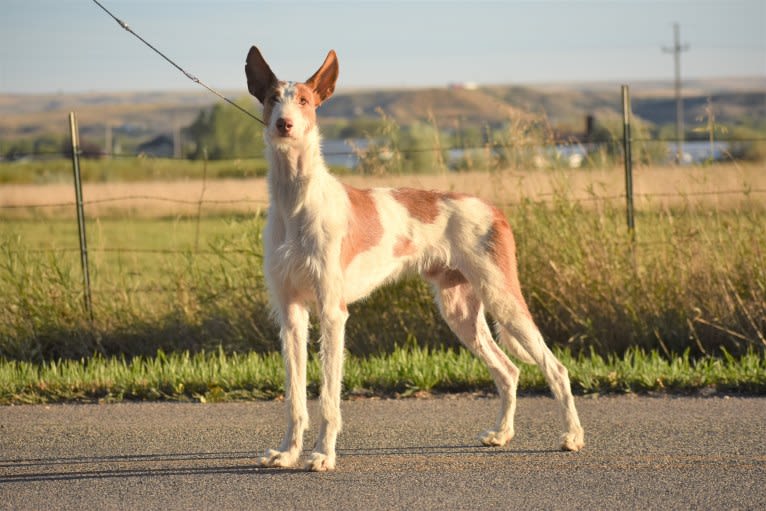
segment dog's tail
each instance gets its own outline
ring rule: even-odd
[[[526,350],[518,341],[516,338],[509,333],[500,325],[496,323],[496,329],[501,343],[508,351],[511,355],[520,361],[527,364],[535,364],[536,362]]]

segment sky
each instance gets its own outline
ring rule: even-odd
[[[766,77],[766,0],[655,0],[397,1],[356,1],[100,0],[105,7],[182,67],[214,88],[247,92],[243,67],[249,46],[257,44],[279,79],[304,80],[318,68],[329,49],[336,49],[340,65],[339,89],[440,86],[457,82],[475,82],[479,84],[542,84],[598,81],[628,83],[641,80],[673,80],[673,57],[661,49],[673,45],[673,23],[680,23],[681,42],[690,46],[682,55],[683,78]],[[200,88],[117,24],[91,0],[2,0],[0,15],[0,93],[40,93],[189,90]]]

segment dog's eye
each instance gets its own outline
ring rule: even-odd
[[[301,106],[305,106],[309,104],[309,103],[307,98],[302,96],[302,97],[299,98],[299,103]]]

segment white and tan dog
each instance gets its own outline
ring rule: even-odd
[[[538,364],[561,407],[565,428],[561,447],[574,452],[584,447],[583,433],[575,407],[567,371],[546,346],[522,296],[518,278],[514,238],[503,212],[482,200],[468,195],[409,189],[357,189],[343,184],[330,174],[321,153],[315,109],[332,95],[338,75],[337,55],[331,50],[319,70],[303,83],[279,81],[255,46],[250,48],[245,67],[249,92],[263,104],[270,201],[264,240],[264,265],[272,306],[281,327],[282,350],[286,368],[287,432],[278,450],[268,450],[260,461],[263,466],[291,467],[298,462],[307,425],[306,376],[309,307],[315,305],[320,319],[323,380],[320,388],[321,427],[307,469],[321,471],[336,468],[336,439],[341,427],[340,404],[347,305],[370,294],[375,289],[408,272],[418,272],[432,285],[442,316],[465,346],[488,365],[502,400],[496,426],[480,435],[483,445],[504,445],[513,438],[518,369],[495,343],[485,317],[485,308],[496,320],[500,340],[513,355],[526,362]]]

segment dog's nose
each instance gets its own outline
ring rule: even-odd
[[[289,134],[293,126],[292,120],[288,118],[283,118],[279,117],[276,122],[276,127],[280,134],[284,136]]]

